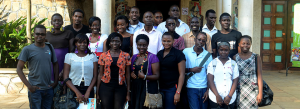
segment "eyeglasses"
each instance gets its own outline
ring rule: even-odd
[[[175,23],[168,23],[168,26],[175,26]]]
[[[45,36],[47,34],[43,33],[35,33],[36,36]]]

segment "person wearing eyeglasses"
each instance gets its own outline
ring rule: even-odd
[[[53,89],[58,83],[58,64],[56,56],[53,47],[50,43],[46,42],[45,41],[46,34],[46,30],[45,26],[41,25],[37,25],[34,29],[34,33],[35,43],[34,43],[23,48],[18,58],[17,71],[18,76],[19,76],[22,81],[27,87],[29,91],[28,92],[29,105],[31,109],[51,109],[51,106],[53,102],[53,98],[54,94]],[[29,66],[29,68],[28,81],[26,78],[23,71],[24,66],[27,61]],[[55,83],[51,83],[51,65],[53,65],[54,77],[55,77],[54,82]]]
[[[166,20],[166,25],[165,25],[168,30],[169,33],[173,34],[174,41],[173,46],[175,48],[181,51],[184,49],[185,49],[184,40],[180,35],[175,32],[176,24],[177,24],[176,21],[177,19],[173,17],[171,17]]]

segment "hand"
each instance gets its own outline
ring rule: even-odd
[[[84,96],[79,92],[80,93],[76,93],[77,99],[79,103],[83,102],[84,100]]]
[[[59,79],[58,77],[59,81],[64,81],[63,78],[63,69],[59,74]]]
[[[229,104],[231,100],[231,97],[230,99],[227,95],[224,99],[224,104],[229,105]]]
[[[96,96],[96,103],[99,104],[100,104],[100,98],[98,94]]]
[[[56,82],[54,83],[53,83],[49,85],[48,86],[48,87],[52,87],[53,89],[59,84]]]
[[[144,79],[145,75],[141,69],[138,74],[138,77]]]
[[[208,90],[203,94],[205,95],[201,98],[204,99],[203,102],[204,103],[208,98]]]
[[[174,104],[177,105],[177,104],[180,100],[180,94],[176,93],[175,92],[174,99]]]
[[[134,73],[134,72],[135,71],[131,72],[131,77],[134,79],[138,78],[137,77]]]
[[[217,104],[221,106],[222,106],[223,102],[223,101],[220,95],[218,95],[217,97],[216,95]]]
[[[257,104],[261,103],[262,99],[262,94],[260,92],[257,96],[256,100]]]
[[[203,67],[193,67],[195,68],[191,68],[190,71],[191,72],[197,73],[201,72]]]
[[[31,93],[33,93],[37,90],[35,89],[40,89],[40,88],[36,86],[32,86],[28,88]]]
[[[130,101],[130,92],[128,92],[126,97],[126,101]]]
[[[90,93],[87,91],[84,96],[83,99],[84,97],[84,104],[87,104],[89,102],[88,98],[89,100]]]

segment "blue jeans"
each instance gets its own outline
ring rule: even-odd
[[[160,89],[160,92],[163,96],[163,105],[164,109],[176,109],[176,105],[174,103],[174,96],[176,92],[176,90],[177,90],[175,86],[174,87],[166,89]]]
[[[204,99],[202,98],[207,90],[207,88],[187,88],[187,94],[189,103],[190,109],[207,109],[208,107],[208,101],[205,101],[203,104]]]
[[[51,106],[53,102],[53,97],[54,95],[53,88],[49,88],[51,89],[43,90],[37,90],[34,92],[33,93],[29,91],[28,92],[29,103],[30,109],[51,109]]]

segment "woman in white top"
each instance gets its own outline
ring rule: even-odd
[[[89,28],[90,28],[92,33],[89,33],[85,34],[89,37],[90,45],[89,43],[88,47],[91,51],[92,52],[96,54],[98,58],[102,53],[103,53],[106,48],[105,42],[106,44],[106,40],[108,37],[109,36],[105,34],[101,34],[100,32],[101,28],[100,30],[101,24],[101,19],[98,17],[96,17],[94,16],[89,19]]]
[[[64,69],[64,80],[67,80],[66,84],[76,95],[78,99],[79,103],[80,102],[84,101],[86,103],[89,97],[90,98],[94,98],[94,91],[92,91],[93,87],[94,86],[96,82],[97,72],[97,62],[98,60],[95,54],[91,52],[88,48],[89,41],[88,37],[84,34],[80,33],[75,37],[74,42],[74,47],[77,47],[71,51],[73,53],[70,53],[66,54],[65,58]]]
[[[236,98],[236,90],[239,74],[238,67],[236,64],[236,62],[229,57],[230,48],[230,44],[227,42],[222,42],[218,44],[218,52],[220,56],[216,58],[212,61],[210,63],[208,66],[207,73],[208,82],[209,86],[209,95],[210,103],[209,103],[211,108],[219,108],[234,109],[235,102],[234,104],[234,102]]]

